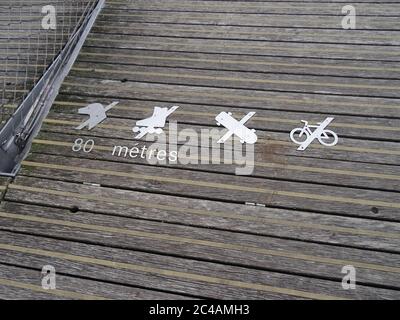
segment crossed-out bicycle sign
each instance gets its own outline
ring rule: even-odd
[[[316,139],[323,145],[330,147],[337,145],[339,139],[337,134],[331,130],[326,129],[329,124],[335,119],[332,117],[328,117],[322,122],[315,125],[309,125],[309,121],[301,120],[304,124],[304,128],[296,128],[291,131],[290,136],[291,140],[295,143],[300,145],[297,150],[302,151],[306,150],[311,143]],[[316,129],[313,132],[312,129]]]

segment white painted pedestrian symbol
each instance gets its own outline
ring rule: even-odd
[[[217,143],[225,143],[233,134],[239,137],[241,143],[256,144],[258,138],[256,134],[254,129],[248,129],[245,125],[257,112],[251,112],[246,115],[242,120],[238,121],[232,117],[232,113],[221,112],[216,118],[217,125],[222,125],[229,130]]]
[[[134,139],[140,139],[148,133],[153,134],[155,133],[160,135],[163,131],[164,126],[165,128],[166,121],[169,115],[170,115],[180,107],[178,106],[174,106],[169,109],[165,108],[155,107],[154,110],[153,115],[149,118],[142,120],[136,122],[136,126],[133,128],[133,132],[138,134]]]
[[[338,137],[336,133],[330,130],[325,130],[334,119],[333,117],[327,117],[322,123],[318,123],[318,125],[309,125],[309,121],[301,120],[304,124],[304,128],[296,128],[290,132],[290,136],[291,140],[295,143],[301,146],[296,150],[302,151],[306,150],[311,143],[316,139],[323,145],[328,147],[335,146],[338,142]],[[313,132],[312,129],[316,129]]]
[[[86,107],[79,109],[78,113],[80,114],[89,115],[89,119],[85,121],[75,129],[80,130],[81,130],[86,127],[88,127],[88,131],[92,129],[102,122],[107,118],[106,112],[117,105],[120,102],[113,102],[113,103],[105,107],[102,104],[98,103],[91,104]]]

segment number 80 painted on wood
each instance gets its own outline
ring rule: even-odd
[[[95,144],[94,140],[90,139],[85,142],[82,138],[77,138],[79,139],[76,139],[72,147],[72,149],[74,152],[78,152],[82,151],[86,153],[90,153],[93,149]]]

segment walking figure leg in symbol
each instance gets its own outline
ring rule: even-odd
[[[295,143],[301,146],[296,150],[302,151],[306,150],[311,143],[316,139],[323,145],[328,147],[335,146],[338,142],[338,137],[336,133],[331,130],[327,130],[326,128],[335,118],[328,118],[323,122],[316,125],[309,125],[308,121],[301,120],[304,124],[304,128],[296,128],[290,132],[290,136],[291,140]],[[312,129],[316,129],[313,132]]]

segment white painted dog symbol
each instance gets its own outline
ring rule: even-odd
[[[138,134],[134,139],[140,139],[148,133],[152,134],[156,133],[157,134],[161,134],[166,123],[167,117],[179,108],[179,106],[174,106],[169,109],[167,108],[161,108],[156,106],[154,109],[153,115],[149,118],[142,120],[136,122],[136,126],[133,128],[133,132]]]
[[[258,139],[257,135],[255,134],[256,130],[247,128],[245,125],[257,112],[251,112],[246,115],[242,120],[238,121],[232,117],[232,113],[221,112],[216,118],[217,125],[222,125],[228,129],[228,131],[217,143],[224,143],[233,135],[239,136],[241,144],[242,143],[255,144]]]
[[[89,115],[89,119],[85,121],[75,129],[80,130],[81,130],[86,127],[88,127],[88,131],[92,129],[102,122],[107,118],[107,116],[106,112],[116,106],[119,102],[113,102],[113,103],[105,107],[102,104],[98,103],[91,104],[86,107],[79,109],[78,113],[81,114]]]

